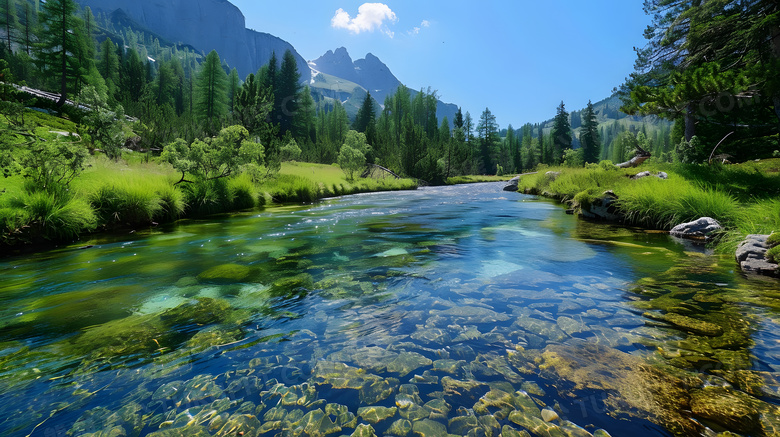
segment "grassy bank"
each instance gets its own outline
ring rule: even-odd
[[[735,165],[714,166],[647,163],[635,169],[618,169],[609,163],[587,168],[544,168],[538,174],[522,176],[519,185],[519,191],[554,198],[577,209],[601,197],[605,191],[612,190],[618,197],[616,205],[624,222],[649,228],[667,230],[678,224],[707,216],[717,219],[726,229],[719,241],[721,250],[730,251],[747,235],[757,233],[768,234],[780,228],[780,159],[774,159]],[[668,173],[668,179],[663,180],[653,176],[635,180],[630,177],[645,171]]]
[[[454,185],[474,183],[494,182],[498,182],[507,181],[511,180],[516,175],[500,176],[478,175],[468,175],[464,176],[459,176],[451,177],[446,180],[447,185]]]
[[[53,192],[29,192],[24,189],[25,180],[20,175],[3,179],[0,198],[0,245],[19,246],[73,241],[80,235],[90,232],[140,228],[173,221],[185,217],[197,217],[220,213],[250,209],[271,204],[311,202],[324,198],[366,192],[416,189],[416,183],[408,179],[392,179],[380,180],[368,179],[346,180],[341,169],[335,166],[291,162],[283,164],[278,174],[255,181],[247,174],[207,182],[175,184],[181,176],[166,164],[151,162],[129,155],[126,161],[114,162],[102,157],[94,157],[85,171],[71,183],[69,189]]]

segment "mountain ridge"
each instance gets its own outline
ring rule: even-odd
[[[247,29],[245,17],[238,7],[226,0],[156,0],[152,2],[135,0],[75,0],[83,7],[89,6],[95,13],[102,11],[107,17],[120,9],[139,25],[172,41],[187,44],[205,53],[215,50],[228,65],[236,68],[242,78],[256,71],[270,60],[271,53],[275,52],[280,61],[286,50],[290,50],[296,58],[302,82],[307,83],[311,77],[311,73],[305,60],[289,42],[270,34]]]

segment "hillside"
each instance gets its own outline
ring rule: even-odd
[[[286,50],[292,51],[297,60],[302,82],[308,82],[310,78],[310,71],[304,58],[298,54],[291,44],[275,36],[246,28],[245,17],[237,7],[225,0],[164,0],[154,1],[122,0],[76,0],[83,7],[89,6],[96,16],[102,15],[108,17],[119,11],[124,14],[123,25],[158,35],[163,39],[177,44],[190,45],[203,55],[215,49],[219,54],[221,59],[231,67],[235,67],[242,78],[257,71],[261,66],[266,64],[274,51],[280,60]]]

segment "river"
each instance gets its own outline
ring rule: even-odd
[[[19,258],[0,259],[0,436],[278,436],[296,435],[497,436],[714,435],[727,431],[743,435],[774,435],[780,433],[780,344],[778,315],[780,292],[776,283],[739,276],[733,259],[674,241],[667,235],[613,225],[595,224],[565,214],[561,206],[544,199],[501,191],[502,185],[491,183],[341,197],[307,205],[276,207],[119,236],[100,236],[87,243]]]

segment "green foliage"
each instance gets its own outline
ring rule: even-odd
[[[282,161],[294,161],[298,159],[301,154],[301,150],[297,143],[294,139],[289,139],[291,140],[280,149]]]
[[[40,138],[30,134],[25,134],[29,140],[25,145],[15,145],[4,142],[0,145],[0,162],[5,178],[15,174],[20,174],[27,179],[31,190],[41,190],[56,191],[68,186],[72,180],[82,172],[88,155],[87,150],[80,144],[68,141],[56,134],[47,139]]]
[[[674,152],[675,152],[675,161],[686,164],[693,163],[700,163],[706,160],[706,152],[701,142],[697,136],[693,136],[688,142],[683,138],[680,143],[676,145]]]
[[[585,162],[584,155],[585,157],[585,151],[582,147],[578,149],[566,149],[564,152],[563,165],[567,167],[578,168],[584,166]]]
[[[161,158],[172,165],[176,170],[182,173],[182,178],[180,182],[186,182],[186,174],[192,174],[200,181],[223,178],[235,173],[243,165],[252,165],[261,166],[264,162],[264,150],[262,145],[249,140],[249,132],[242,126],[232,126],[221,130],[217,137],[200,140],[196,139],[190,146],[184,140],[178,139],[164,148]]]
[[[162,199],[157,193],[148,189],[148,185],[138,180],[130,182],[128,180],[102,185],[89,196],[89,200],[100,219],[101,223],[109,227],[122,227],[149,224],[164,211]]]
[[[82,231],[94,229],[97,219],[91,207],[84,199],[73,197],[63,190],[58,192],[44,191],[25,192],[21,195],[11,199],[8,203],[8,208],[4,208],[5,222],[6,227],[4,234],[11,233],[17,233],[16,238],[25,241],[34,241],[38,238],[54,241],[74,240]]]
[[[69,91],[75,89],[75,82],[80,72],[78,53],[81,43],[79,33],[72,31],[81,25],[80,20],[75,14],[78,7],[74,0],[50,0],[41,4],[40,21],[42,30],[39,35],[39,45],[36,51],[39,68],[47,72],[47,76],[57,81],[60,97],[57,105],[62,106],[65,102]]]
[[[354,131],[348,131],[345,141],[340,150],[338,158],[338,163],[349,181],[353,181],[355,173],[362,170],[366,164],[366,159],[365,154],[369,151],[370,147],[367,143],[365,134]]]
[[[122,106],[118,104],[116,112],[108,109],[105,99],[99,94],[93,86],[87,86],[82,91],[79,97],[80,101],[89,108],[86,116],[81,120],[82,126],[82,131],[87,133],[91,139],[93,145],[99,145],[103,151],[110,159],[117,160],[121,157],[121,148],[124,144],[124,135],[122,122],[125,116]]]
[[[766,258],[771,262],[776,263],[780,263],[780,247],[774,247],[770,249],[769,249],[766,254]]]

